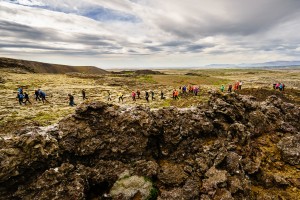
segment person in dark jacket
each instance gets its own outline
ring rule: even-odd
[[[25,102],[24,102],[26,105],[26,101],[27,102],[31,104],[32,104],[29,99],[29,96],[25,91],[24,96]]]
[[[74,96],[70,94],[68,94],[69,100],[69,105],[72,106],[76,105],[74,102]]]
[[[154,96],[154,91],[151,91],[151,95],[152,101],[156,98]]]
[[[82,96],[83,100],[88,99],[86,97],[86,93],[85,89],[82,89]]]
[[[35,98],[36,102],[37,100],[41,101],[40,97],[39,96],[39,90],[35,90]]]
[[[149,94],[147,90],[145,93],[145,95],[146,101],[149,102]]]
[[[161,98],[162,100],[165,99],[163,91],[161,91]]]
[[[228,88],[228,92],[230,92],[231,94],[232,90],[232,84],[230,84]]]

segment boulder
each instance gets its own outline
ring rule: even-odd
[[[218,188],[218,184],[226,183],[227,179],[227,171],[223,170],[217,170],[213,165],[205,174],[205,175],[207,178],[203,180],[203,186],[202,186],[204,191],[206,192],[214,190]]]
[[[160,181],[167,185],[171,185],[178,186],[184,182],[187,178],[188,177],[183,168],[183,166],[176,164],[168,162],[164,162],[160,164],[160,170],[158,174],[158,177]]]
[[[280,150],[282,155],[282,159],[287,163],[291,165],[296,165],[300,164],[300,134],[296,134],[298,135],[288,136],[284,137],[277,145]]]

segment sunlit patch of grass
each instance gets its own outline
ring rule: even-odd
[[[51,123],[50,122],[58,118],[59,116],[59,115],[55,113],[54,113],[41,112],[37,113],[35,117],[32,120],[39,122],[39,124],[43,125],[47,125]]]
[[[165,99],[161,105],[161,107],[170,107],[173,100],[174,99]]]
[[[149,83],[154,84],[158,82],[154,80],[153,77],[154,76],[146,75],[142,75],[144,76],[140,76],[137,78],[139,82]]]
[[[73,110],[71,109],[68,110],[54,111],[47,112],[41,111],[36,114],[31,120],[34,121],[38,122],[39,124],[43,126],[52,124],[58,122],[58,120],[73,112]]]

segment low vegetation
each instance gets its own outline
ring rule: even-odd
[[[108,91],[110,91],[112,100],[110,103],[121,104],[149,106],[155,108],[174,106],[179,107],[185,107],[196,106],[204,103],[208,101],[209,91],[213,90],[218,91],[221,85],[233,84],[238,80],[243,80],[244,84],[243,89],[239,93],[245,95],[249,94],[254,96],[259,100],[263,100],[268,96],[274,94],[278,96],[287,102],[300,104],[300,94],[299,90],[300,82],[300,70],[288,70],[284,71],[278,70],[238,69],[192,70],[161,70],[164,75],[158,74],[151,74],[133,75],[133,70],[124,75],[120,74],[98,75],[90,75],[78,73],[74,73],[65,75],[61,74],[49,74],[21,73],[0,69],[1,73],[0,90],[0,95],[6,99],[0,102],[0,135],[10,134],[17,131],[16,127],[22,127],[27,124],[30,125],[49,125],[56,122],[65,116],[73,112],[75,108],[68,105],[68,99],[67,94],[72,93],[75,98],[75,103],[79,104],[83,102],[81,94],[81,89],[86,89],[86,93],[89,101],[102,101],[107,102]],[[200,90],[198,96],[191,94],[180,95],[179,100],[172,100],[172,91],[184,85],[194,85],[199,86]],[[29,93],[32,104],[23,105],[19,105],[16,96],[18,87],[23,87],[25,92]],[[43,104],[42,102],[34,100],[34,90],[39,88],[46,92],[49,103]],[[285,82],[287,90],[283,92],[276,91],[272,89],[272,82]],[[145,91],[155,91],[155,100],[151,101],[151,95],[149,104],[144,100]],[[134,102],[131,100],[131,92],[141,90],[141,98]],[[124,102],[118,102],[118,95],[121,91],[124,96]],[[162,90],[166,99],[162,100],[159,98]]]

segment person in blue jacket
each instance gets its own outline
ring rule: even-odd
[[[20,93],[18,93],[16,98],[18,98],[19,103],[21,106],[24,102],[23,103],[24,95]]]
[[[49,103],[49,102],[46,98],[46,93],[39,89],[38,88],[39,94],[39,96],[44,104],[45,102]]]

